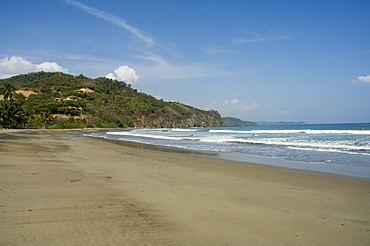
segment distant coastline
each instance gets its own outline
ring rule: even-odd
[[[284,126],[291,125],[304,125],[309,124],[309,123],[301,121],[297,122],[291,121],[282,121],[274,122],[260,121],[256,121],[256,124],[262,126],[264,125],[269,126],[279,125],[283,126],[286,125]]]
[[[250,121],[245,121],[235,117],[222,117],[222,121],[223,120],[226,127],[241,126],[255,126],[258,125],[254,122]]]

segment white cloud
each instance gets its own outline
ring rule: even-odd
[[[265,120],[270,119],[270,121],[278,121],[277,119],[285,120],[291,114],[291,110],[269,111],[265,111],[269,109],[265,107],[267,106],[262,106],[262,104],[258,102],[253,101],[248,103],[243,102],[236,98],[231,100],[225,100],[224,102],[220,102],[216,100],[212,100],[205,108],[205,109],[209,110],[213,109],[218,111],[223,117],[235,117],[239,118],[243,120],[254,120],[261,119]]]
[[[110,73],[105,76],[105,77],[110,79],[115,80],[117,79],[114,75],[113,73]]]
[[[62,67],[56,63],[54,62],[44,62],[42,63],[36,66],[36,67],[38,71],[53,72],[59,72],[68,73],[68,70]]]
[[[252,103],[247,105],[243,105],[242,111],[249,111],[257,109],[261,107],[261,103],[256,102],[252,102]]]
[[[21,57],[16,57],[14,56],[10,58],[6,57],[0,60],[0,74],[3,75],[10,74],[27,73],[36,70],[36,66],[31,62],[28,61]]]
[[[366,75],[368,76],[359,76],[355,79],[351,81],[354,84],[370,84],[370,75]]]
[[[206,105],[206,109],[218,109],[219,105],[219,102],[216,100],[212,100],[208,105],[207,107]]]
[[[0,78],[7,78],[15,75],[38,71],[53,72],[61,72],[68,73],[68,70],[62,67],[56,63],[54,62],[44,62],[40,64],[34,64],[31,62],[21,57],[14,56],[12,57],[6,57],[0,60]]]
[[[224,101],[223,105],[225,106],[232,105],[236,105],[240,104],[240,101],[238,99],[234,99],[230,101],[226,100]]]
[[[219,101],[214,100],[206,107],[209,109],[215,109],[219,111],[223,116],[229,116],[242,117],[242,119],[244,115],[246,117],[252,112],[253,112],[258,109],[261,108],[261,103],[256,102],[252,102],[248,104],[245,103],[236,98],[231,100],[226,100],[222,103],[217,102]]]
[[[106,78],[115,79],[128,83],[133,85],[133,84],[137,83],[140,76],[137,75],[135,70],[134,69],[129,67],[130,66],[121,66],[114,70],[114,73],[110,73],[106,75]]]

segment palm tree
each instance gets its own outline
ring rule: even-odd
[[[40,112],[39,119],[40,117],[40,121],[42,125],[43,130],[44,128],[45,130],[48,126],[49,125],[53,123],[54,119],[51,113],[49,112],[51,111],[42,111],[44,112]]]
[[[11,84],[9,82],[5,82],[0,88],[0,92],[4,97],[4,102],[0,104],[0,125],[5,128],[13,128],[24,127],[27,122],[27,118],[24,111],[22,107],[18,106],[15,102],[13,98],[15,87]]]
[[[5,82],[1,88],[0,86],[0,95],[3,95],[5,101],[12,100],[13,98],[14,93],[15,89],[14,85],[8,82],[6,82],[6,84]]]

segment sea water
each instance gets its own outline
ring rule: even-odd
[[[222,158],[273,165],[302,169],[330,172],[370,178],[370,123],[362,124],[309,124],[282,126],[253,126],[231,127],[187,128],[138,129],[130,130],[116,130],[86,134],[90,136],[157,145],[200,151],[216,152]]]

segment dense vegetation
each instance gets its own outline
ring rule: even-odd
[[[208,111],[202,110],[176,102],[167,102],[139,92],[124,82],[105,78],[92,79],[83,75],[75,76],[57,72],[53,73],[39,72],[16,76],[6,79],[0,80],[0,94],[2,98],[0,102],[0,127],[7,128],[66,128],[99,127],[192,127],[222,126],[223,122],[218,112],[213,110]]]
[[[240,119],[233,117],[222,117],[222,118],[224,122],[225,126],[253,126],[257,125],[256,123],[249,121],[244,121]]]

